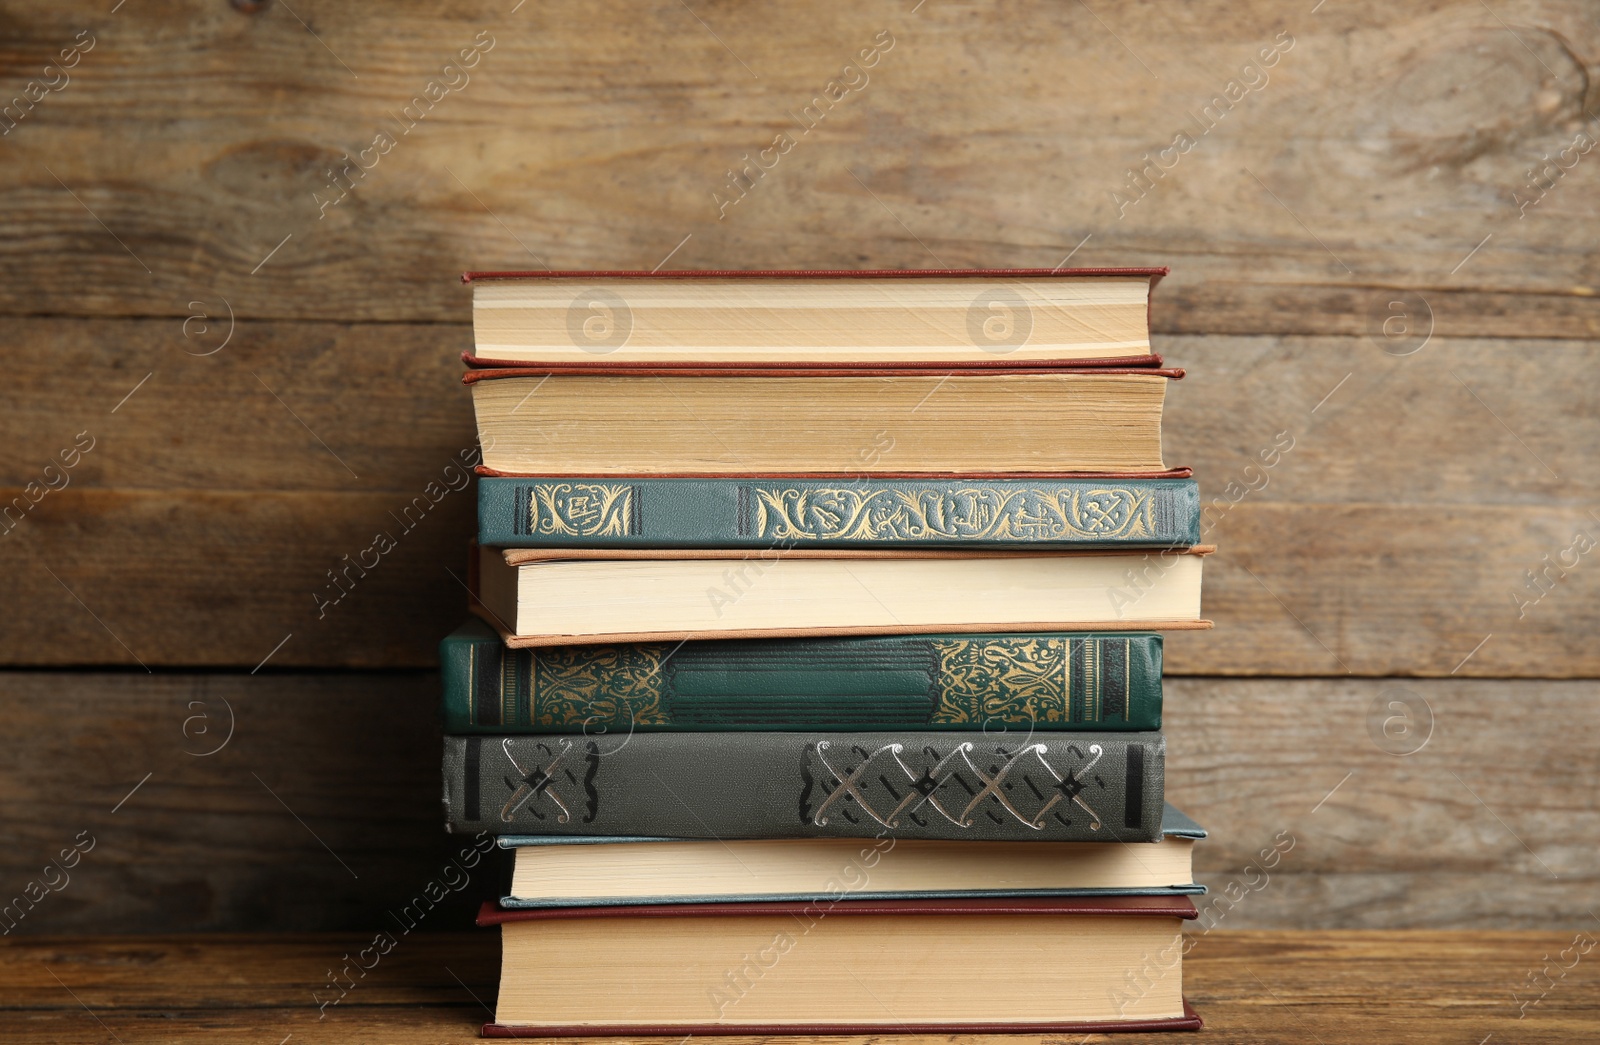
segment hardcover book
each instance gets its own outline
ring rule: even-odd
[[[1147,633],[946,634],[874,637],[704,641],[510,649],[483,620],[474,618],[440,643],[445,733],[546,733],[623,734],[634,731],[936,730],[1033,729],[1044,731],[1154,730],[1161,728],[1161,636]]]
[[[1144,368],[1077,370],[1042,368],[853,371],[773,370],[663,370],[609,363],[603,368],[511,368],[468,371],[484,465],[498,472],[538,475],[570,473],[603,476],[780,473],[856,474],[867,468],[919,474],[1077,472],[1110,473],[1162,472],[1161,415],[1168,380],[1183,376],[1180,370]]]
[[[472,585],[477,598],[473,608],[496,627],[511,647],[733,638],[969,632],[1144,631],[1210,627],[1200,616],[1201,564],[1209,546],[1181,550],[1088,552],[804,549],[726,550],[480,549]]]
[[[974,475],[934,479],[879,479],[563,477],[480,477],[478,484],[478,544],[489,547],[850,548],[1031,546],[1077,548],[1190,546],[1199,543],[1198,488],[1192,479],[1031,478],[1023,480]]]
[[[1149,843],[966,842],[903,839],[890,836],[869,841],[857,839],[690,840],[544,836],[499,836],[498,843],[516,853],[509,891],[499,902],[504,909],[584,905],[987,897],[1197,894],[1206,891],[1192,880],[1192,847],[1206,832],[1168,803],[1163,809],[1161,841]]]
[[[712,838],[920,838],[1000,841],[1077,841],[1152,842],[1161,838],[1165,743],[1160,732],[1047,735],[1021,730],[1007,733],[863,732],[638,733],[604,737],[563,735],[446,737],[444,743],[444,805],[450,829],[465,833]]]
[[[1188,897],[1164,895],[1086,898],[923,900],[575,907],[508,911],[486,904],[478,922],[502,928],[502,968],[495,1022],[482,1028],[484,1036],[650,1035],[939,1033],[1073,1033],[1200,1028],[1202,1022],[1182,1001],[1183,921],[1198,914]]]
[[[1151,353],[1148,331],[1149,295],[1165,268],[1084,269],[825,271],[514,272],[466,273],[462,280],[472,286],[475,347],[468,364],[597,367],[619,363],[691,366],[825,366],[846,369],[890,364],[910,367],[991,366],[1017,362],[1128,365],[1159,362]]]

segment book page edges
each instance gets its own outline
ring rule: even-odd
[[[941,624],[936,627],[894,625],[808,628],[740,629],[712,632],[684,632],[680,631],[565,635],[517,635],[510,632],[474,599],[471,609],[496,628],[506,646],[513,649],[558,646],[600,645],[688,641],[693,638],[718,639],[775,639],[880,635],[923,634],[935,632],[964,634],[994,632],[995,623],[969,625]],[[1005,625],[1006,631],[1015,633],[1111,631],[1156,632],[1213,629],[1214,623],[1209,619],[1180,620],[1090,622],[1018,622]]]

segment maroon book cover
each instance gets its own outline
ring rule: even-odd
[[[460,277],[464,284],[497,280],[634,278],[691,279],[720,278],[781,279],[840,279],[951,278],[1148,277],[1152,288],[1171,270],[1163,267],[1009,268],[991,269],[881,269],[685,270],[648,271],[644,270],[539,270],[467,271]]]
[[[1115,366],[1087,365],[1083,362],[993,365],[982,362],[942,363],[931,366],[915,365],[887,366],[881,363],[820,366],[803,366],[792,364],[731,365],[635,363],[609,364],[605,363],[535,364],[510,368],[500,363],[465,371],[463,384],[504,378],[601,373],[608,376],[649,375],[673,375],[700,379],[726,377],[816,377],[857,376],[876,377],[919,375],[929,372],[1000,374],[1078,374],[1097,377],[1115,376],[1162,377],[1176,380],[1184,377],[1182,368],[1129,367],[1126,360],[1117,360]],[[1147,357],[1160,363],[1160,356]]]
[[[468,382],[477,373],[499,369],[512,372],[495,376],[598,373],[611,375],[684,373],[689,376],[831,376],[841,374],[876,376],[899,376],[960,371],[969,374],[994,374],[1081,372],[1102,375],[1109,373],[1130,373],[1182,378],[1182,369],[1161,369],[1164,361],[1160,354],[1100,359],[1075,359],[1058,363],[1044,362],[1020,365],[1002,360],[947,362],[929,361],[901,363],[889,366],[879,362],[832,362],[825,365],[804,365],[791,362],[743,362],[736,366],[687,361],[615,364],[602,361],[576,361],[559,365],[529,361],[486,360],[464,351],[460,357],[469,370]]]

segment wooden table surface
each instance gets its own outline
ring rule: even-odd
[[[474,1041],[494,996],[498,947],[486,932],[417,936],[405,940],[321,1018],[312,992],[370,937],[347,934],[77,937],[12,938],[0,946],[0,1039],[10,1043],[79,1042],[433,1043]],[[1186,993],[1207,1023],[1202,1040],[1245,1043],[1314,1042],[1322,1044],[1577,1042],[1600,1040],[1600,954],[1584,955],[1594,937],[1548,932],[1325,931],[1321,932],[1217,932],[1198,939],[1185,966]],[[1081,1036],[962,1036],[961,1042],[1001,1040],[1080,1045]],[[1118,1043],[1187,1039],[1164,1036],[1116,1036]]]
[[[463,269],[1171,265],[1151,310],[1154,349],[1189,373],[1168,391],[1166,459],[1195,467],[1205,507],[1207,632],[1170,635],[1166,648],[1167,796],[1212,831],[1195,856],[1199,882],[1253,890],[1219,929],[1590,929],[1600,886],[1600,539],[1600,285],[1596,4],[1579,0],[1085,2],[1023,5],[954,0],[772,5],[680,0],[394,0],[386,4],[9,0],[0,14],[0,323],[0,670],[0,717],[14,740],[0,764],[0,927],[20,933],[342,931],[381,924],[437,881],[462,843],[441,830],[436,643],[467,616],[463,580],[475,495],[423,496],[477,439],[458,355],[474,343]],[[1265,1035],[1294,1022],[1227,1001],[1251,984],[1201,960],[1200,997],[1214,1025]],[[326,611],[327,584],[383,530],[399,544]],[[729,177],[783,132],[797,143],[729,207]],[[429,914],[427,929],[467,926],[489,868]],[[1539,956],[1519,943],[1486,998],[1506,998]],[[1259,892],[1251,861],[1288,831],[1296,844]],[[39,876],[71,844],[85,848],[61,891]],[[376,166],[349,167],[380,131],[398,139]],[[79,1009],[38,1025],[96,1031]],[[846,73],[873,41],[890,50]],[[316,983],[322,963],[283,982]]]

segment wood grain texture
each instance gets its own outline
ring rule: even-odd
[[[220,930],[245,926],[282,931],[391,925],[401,916],[430,930],[468,925],[480,901],[497,893],[500,871],[496,859],[452,870],[449,861],[473,840],[445,835],[440,797],[437,677],[400,673],[324,676],[289,674],[241,676],[58,673],[7,673],[0,694],[15,735],[29,738],[4,768],[0,802],[12,841],[3,876],[8,903],[47,872],[49,863],[84,830],[94,842],[62,886],[3,922],[30,933],[56,923],[82,930]],[[413,905],[431,884],[448,895],[440,904]]]
[[[0,906],[17,896],[81,830],[96,840],[65,884],[20,918],[17,932],[382,928],[433,881],[463,877],[445,866],[470,841],[444,835],[438,779],[437,677],[424,673],[149,675],[134,673],[11,672],[0,675],[0,710],[14,735],[31,738],[0,771],[0,812],[14,841],[0,855]],[[1215,896],[1236,897],[1213,908],[1220,928],[1442,927],[1559,928],[1592,903],[1600,857],[1600,819],[1588,797],[1600,786],[1600,727],[1592,713],[1594,683],[1466,680],[1301,680],[1173,679],[1167,700],[1168,796],[1212,832],[1197,850],[1197,873]],[[499,874],[480,864],[424,922],[429,930],[465,925],[476,902],[497,895]],[[1408,715],[1422,747],[1410,756],[1389,754],[1371,736],[1398,714]],[[1284,831],[1294,844],[1269,868],[1259,864]]]
[[[6,620],[0,658],[14,665],[255,666],[271,653],[277,666],[424,667],[436,663],[435,643],[465,615],[464,563],[474,504],[462,493],[443,501],[414,530],[404,532],[391,515],[406,502],[400,495],[108,492],[67,489],[36,506],[26,539],[0,545],[0,561],[32,612]],[[1241,504],[1231,511],[1207,571],[1203,612],[1218,624],[1214,632],[1169,635],[1167,668],[1171,674],[1244,674],[1591,677],[1600,672],[1600,652],[1590,640],[1598,623],[1600,573],[1585,561],[1520,620],[1513,594],[1525,591],[1523,572],[1569,546],[1574,531],[1597,532],[1579,509]],[[352,571],[342,601],[328,574],[373,545],[378,532],[392,535],[398,546],[364,576]]]
[[[22,350],[11,357],[0,399],[0,506],[13,505],[0,536],[0,561],[34,611],[0,625],[0,663],[254,666],[289,633],[273,664],[300,666],[431,666],[436,642],[462,613],[464,549],[472,530],[473,493],[450,490],[474,444],[470,402],[454,358],[469,334],[456,326],[241,321],[226,349],[199,357],[226,335],[173,321],[31,318],[14,321]],[[1570,551],[1576,533],[1600,537],[1600,428],[1583,375],[1600,365],[1592,343],[1436,337],[1411,355],[1393,355],[1363,337],[1176,336],[1160,339],[1160,348],[1190,373],[1171,389],[1165,427],[1168,459],[1196,466],[1206,510],[1206,538],[1221,548],[1208,565],[1205,606],[1217,632],[1172,638],[1168,670],[1190,674],[1386,674],[1575,677],[1600,676],[1593,557]],[[328,574],[356,561],[382,531],[398,544],[330,610],[316,600],[338,596]],[[1527,571],[1545,570],[1545,558],[1578,563],[1533,606]],[[70,470],[53,463],[81,432],[95,444]]]
[[[1296,680],[1166,679],[1164,730],[1168,738],[1167,796],[1212,831],[1196,852],[1197,875],[1213,892],[1202,903],[1224,927],[1558,927],[1590,906],[1600,862],[1600,815],[1589,798],[1600,784],[1600,734],[1591,709],[1597,690],[1595,683],[1447,679]],[[1275,866],[1264,866],[1259,852],[1280,840],[1295,840]]]
[[[1596,888],[1594,683],[1507,680],[1600,678],[1600,567],[1573,540],[1600,534],[1600,426],[1593,407],[1600,278],[1593,249],[1600,153],[1570,150],[1593,126],[1600,26],[1580,1],[1396,4],[1137,3],[1016,10],[968,2],[781,9],[708,3],[283,5],[157,0],[91,13],[31,0],[1,12],[1,265],[0,508],[61,479],[59,455],[81,431],[95,446],[19,521],[0,521],[0,666],[116,666],[130,673],[12,671],[0,675],[0,706],[20,744],[0,773],[6,899],[83,830],[97,845],[22,923],[25,931],[372,928],[440,877],[455,846],[438,831],[436,680],[418,671],[280,675],[278,669],[423,669],[460,617],[472,493],[440,493],[474,432],[455,357],[471,340],[462,268],[891,267],[1172,264],[1153,309],[1157,350],[1190,372],[1169,397],[1167,456],[1197,467],[1213,543],[1205,604],[1218,629],[1168,643],[1169,709],[1172,795],[1213,829],[1199,871],[1218,894],[1245,889],[1220,926],[1570,928]],[[1201,942],[1197,997],[1226,1040],[1572,1040],[1591,995],[1564,987],[1521,1022],[1500,999],[1544,954],[1535,938],[1264,937],[1237,950],[1220,930]],[[432,1040],[472,1034],[474,1006],[418,946],[420,994],[370,992],[361,1024],[316,1023],[308,995],[337,956],[238,941],[250,959],[159,940],[62,954],[69,970],[225,970],[203,1005],[134,985],[119,1037],[164,1041],[215,1035],[246,984],[273,971],[249,1040]],[[1379,750],[1367,723],[1413,697],[1428,701],[1437,728],[1426,748],[1402,758]],[[59,1007],[4,1011],[8,1040],[78,1040],[103,1030],[61,995]],[[24,116],[13,102],[83,30],[95,44]],[[884,29],[895,44],[828,104],[828,84]],[[398,546],[339,593],[329,582],[382,531]],[[1298,843],[1262,889],[1249,861],[1282,829]],[[736,193],[729,176],[783,133],[795,144]],[[334,172],[386,130],[397,143],[339,190]],[[477,939],[442,954],[470,984],[489,980]],[[483,873],[424,926],[463,925]],[[225,707],[237,714],[233,741],[201,758],[217,734]],[[1268,45],[1281,51],[1261,75],[1243,68]],[[484,50],[459,74],[445,64],[473,45]],[[1193,147],[1160,155],[1184,131]]]
[[[369,935],[77,937],[11,940],[0,946],[0,1026],[17,1045],[73,1040],[186,1043],[216,1040],[220,1032],[234,1040],[363,1043],[471,1043],[495,992],[497,946],[492,933],[418,936],[402,942],[334,1006],[320,1011],[312,991],[326,979],[325,968],[371,942]],[[1197,941],[1183,964],[1185,991],[1206,1022],[1206,1038],[1251,1045],[1313,1041],[1328,1045],[1365,1045],[1376,1040],[1448,1044],[1504,1039],[1535,1045],[1587,1040],[1600,993],[1591,956],[1576,961],[1535,1004],[1521,1009],[1512,991],[1528,1001],[1527,976],[1572,945],[1577,930],[1544,933],[1426,932],[1210,933]],[[796,1042],[854,1045],[887,1042],[944,1043],[946,1035],[795,1037]],[[960,1041],[981,1045],[1058,1042],[1059,1037],[960,1035]],[[1136,1045],[1174,1040],[1169,1035],[1119,1035],[1091,1040]],[[729,1036],[727,1045],[752,1045],[767,1039]],[[625,1040],[585,1038],[564,1041],[610,1043]]]
[[[7,135],[0,202],[15,231],[0,244],[0,309],[13,313],[176,316],[195,298],[257,317],[435,321],[461,317],[465,295],[451,280],[461,268],[648,268],[666,259],[681,267],[1056,265],[1172,262],[1160,330],[1306,333],[1359,330],[1393,286],[1421,288],[1436,304],[1447,332],[1584,337],[1600,326],[1588,229],[1597,216],[1593,154],[1567,161],[1535,205],[1528,171],[1573,142],[1594,102],[1587,87],[1600,30],[1578,0],[1518,3],[1497,13],[1467,0],[1404,8],[1371,0],[1291,13],[1272,3],[1125,4],[1108,13],[1065,4],[1027,18],[986,4],[870,5],[772,12],[720,4],[699,12],[673,2],[528,5],[512,15],[505,4],[342,6],[296,13],[268,4],[252,15],[201,0],[173,0],[92,16],[34,0],[7,10],[12,93],[86,27],[96,45]],[[727,207],[729,171],[760,160],[740,201]],[[883,31],[886,50],[869,69],[844,71]],[[483,48],[465,70],[445,67],[472,46]],[[792,146],[760,154],[786,133]]]

